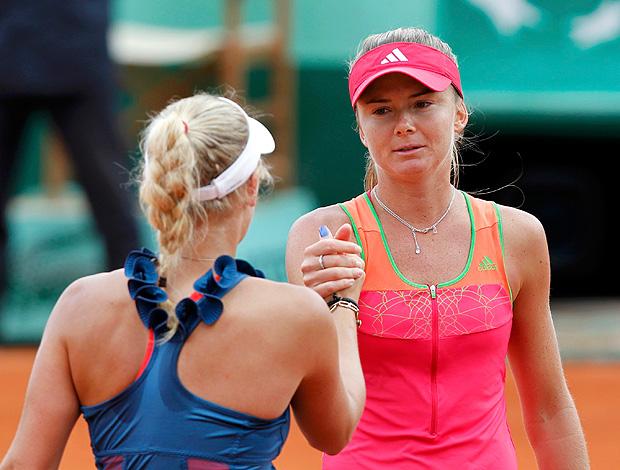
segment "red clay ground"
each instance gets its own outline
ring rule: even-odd
[[[620,363],[593,363],[570,363],[565,365],[566,376],[582,420],[589,446],[592,470],[613,470],[618,468],[620,458]],[[35,348],[0,348],[0,456],[4,456],[9,446],[18,423],[28,378],[35,353]],[[309,447],[293,422],[290,435],[281,455],[274,463],[279,470],[320,470],[320,453]],[[517,450],[520,470],[536,470],[536,464],[522,427],[517,395],[511,377],[506,385],[510,427]],[[86,470],[95,468],[88,438],[87,426],[81,418],[69,441],[59,470]]]

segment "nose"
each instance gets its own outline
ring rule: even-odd
[[[408,110],[399,113],[396,124],[395,129],[395,135],[399,136],[412,134],[416,132],[416,130],[413,117]]]

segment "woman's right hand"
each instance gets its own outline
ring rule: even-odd
[[[352,234],[352,227],[348,224],[343,224],[333,236],[325,225],[321,226],[319,231],[320,239],[305,249],[301,267],[303,283],[314,290],[327,300],[336,292],[340,296],[358,300],[365,275],[364,270],[364,262],[360,256],[361,248],[355,243],[350,241]]]

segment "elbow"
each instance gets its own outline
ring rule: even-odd
[[[327,442],[325,446],[321,450],[329,455],[336,455],[346,447],[352,439],[360,420],[364,408],[365,398],[365,388],[361,399],[351,411],[350,418],[340,429],[339,432],[335,432]]]
[[[363,411],[366,397],[365,388],[363,385],[363,390],[361,396],[359,396],[357,400],[353,399],[352,402],[350,415],[350,419],[342,427],[339,432],[334,434],[327,444],[326,448],[320,449],[328,455],[336,455],[346,447],[352,439],[361,418]]]
[[[342,451],[351,440],[353,434],[352,432],[347,435],[332,439],[328,442],[323,442],[321,446],[316,448],[329,455],[335,455]]]
[[[332,408],[330,412],[323,413],[319,416],[315,416],[316,421],[310,422],[297,422],[301,425],[300,427],[309,444],[314,448],[329,455],[335,455],[342,451],[349,443],[353,437],[363,412],[365,399],[365,389],[362,384],[362,391],[356,399],[351,399],[348,404],[340,403],[340,405]]]
[[[340,447],[334,447],[332,450],[331,447],[328,451],[327,449],[323,450],[324,453],[331,456],[337,455],[341,450],[343,450],[346,445],[344,445]]]
[[[330,430],[333,432],[325,433],[321,438],[309,443],[313,447],[329,455],[335,455],[342,451],[347,446],[351,440],[355,431],[357,425],[357,421],[350,423],[346,426],[338,430],[334,429]]]

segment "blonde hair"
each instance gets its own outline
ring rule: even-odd
[[[163,110],[150,118],[141,138],[140,148],[144,157],[142,161],[142,180],[139,187],[140,204],[151,226],[156,230],[160,253],[158,267],[160,277],[165,277],[179,262],[182,248],[192,242],[197,228],[207,229],[210,214],[222,214],[237,207],[241,199],[240,191],[245,185],[220,199],[200,201],[195,190],[208,184],[234,162],[244,148],[248,138],[248,127],[246,119],[235,107],[211,94],[200,92],[193,96],[172,102]],[[271,182],[271,175],[262,160],[259,164],[260,178],[262,184]],[[168,325],[173,334],[178,322],[172,311]]]
[[[448,44],[425,30],[417,28],[399,28],[382,33],[373,34],[369,36],[360,43],[355,58],[348,63],[348,73],[350,74],[353,67],[359,58],[366,53],[382,45],[397,42],[406,42],[420,44],[431,47],[438,50],[447,56],[458,66],[457,58]],[[458,187],[459,161],[460,157],[459,150],[463,143],[464,138],[463,131],[456,134],[452,148],[451,165],[452,180],[454,185]],[[370,190],[378,183],[374,160],[368,152],[366,155],[366,171],[364,181],[365,190]],[[451,87],[455,95],[455,99],[458,104],[462,99],[454,87]]]

